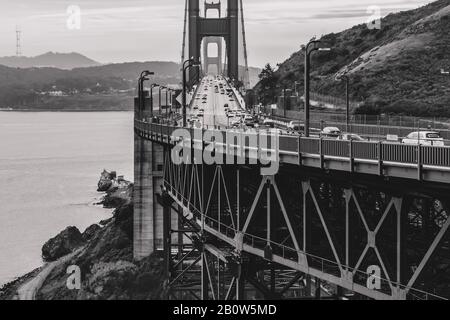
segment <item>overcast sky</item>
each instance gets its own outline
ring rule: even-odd
[[[48,51],[67,52],[78,52],[102,63],[132,61],[161,60],[180,61],[184,8],[184,0],[0,0],[0,56],[15,55],[15,27],[19,24],[22,31],[22,50],[24,55],[29,56],[41,54]],[[412,9],[430,2],[430,0],[244,0],[249,60],[251,66],[262,66],[267,62],[275,63],[283,61],[303,43],[312,37],[332,32],[338,32],[357,24],[366,22],[370,14],[366,13],[369,6],[379,6],[383,16],[391,12]],[[68,14],[66,9],[74,5],[81,9],[81,29],[71,29],[67,27]]]

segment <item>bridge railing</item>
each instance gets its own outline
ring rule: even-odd
[[[278,138],[278,153],[282,154],[295,155],[310,154],[322,157],[333,157],[351,159],[372,160],[374,161],[416,165],[422,166],[423,165],[441,167],[450,167],[450,146],[445,146],[441,147],[435,146],[410,145],[392,142],[345,141],[321,138],[307,138],[294,135],[280,135]],[[138,121],[136,121],[135,127],[147,136],[151,138],[156,138],[160,141],[166,143],[170,143],[174,131],[180,127],[162,124],[154,124]],[[260,149],[261,136],[259,136],[253,131],[242,132],[242,146],[236,146],[242,148],[253,155]],[[227,130],[215,130],[215,134],[221,136],[223,144],[222,149],[227,143]],[[189,132],[191,137],[195,137],[193,128],[186,128]],[[268,149],[273,150],[275,146],[271,146],[270,139],[268,139]],[[235,144],[235,141],[229,141],[230,145]],[[256,138],[252,138],[255,134]]]

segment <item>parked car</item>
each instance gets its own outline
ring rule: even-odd
[[[323,137],[336,138],[340,136],[341,134],[341,132],[339,128],[335,127],[327,127],[322,130],[321,134]]]
[[[445,145],[444,140],[440,135],[438,132],[430,131],[423,131],[419,132],[413,132],[411,133],[404,139],[401,141],[405,144],[413,145],[436,146],[443,146]]]

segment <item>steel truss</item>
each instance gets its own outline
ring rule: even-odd
[[[166,240],[170,243],[174,234],[183,234],[176,245],[167,244],[166,248],[178,248],[167,250],[167,285],[169,297],[218,300],[258,298],[265,299],[335,298],[350,294],[355,298],[364,297],[379,299],[436,299],[450,296],[450,279],[446,271],[450,267],[449,204],[448,190],[435,186],[427,192],[402,181],[369,180],[365,177],[339,177],[321,170],[314,171],[284,166],[277,176],[260,176],[260,167],[250,165],[174,165],[170,158],[170,148],[165,151],[164,193],[166,208],[165,217],[169,222],[171,211],[180,216],[180,230],[172,230],[168,222]]]

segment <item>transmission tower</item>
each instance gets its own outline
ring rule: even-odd
[[[21,44],[21,31],[19,26],[16,26],[16,56],[19,57],[22,55]]]

